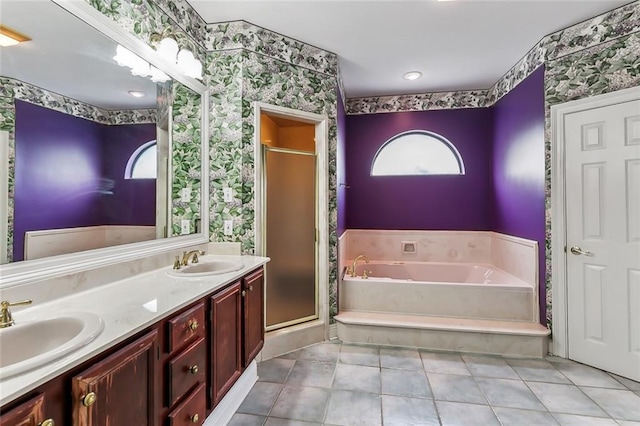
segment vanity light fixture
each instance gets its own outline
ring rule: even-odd
[[[163,82],[169,80],[170,77],[157,68],[151,65],[146,61],[127,49],[120,45],[117,45],[116,54],[113,59],[121,66],[127,67],[131,69],[131,73],[136,76],[150,77],[153,82]]]
[[[16,45],[22,42],[31,40],[31,38],[18,32],[0,24],[0,47],[6,47]]]
[[[422,75],[422,73],[418,71],[411,71],[404,74],[404,78],[412,81],[417,79],[421,77]]]
[[[145,95],[145,93],[144,92],[133,90],[128,91],[128,93],[132,96],[138,98],[144,97]]]
[[[163,37],[157,45],[156,50],[163,58],[172,63],[175,63],[182,71],[186,76],[198,79],[202,79],[202,65],[200,61],[196,59],[191,51],[187,49],[180,49],[176,40],[170,37]],[[159,39],[161,36],[157,34],[152,35],[152,39]]]

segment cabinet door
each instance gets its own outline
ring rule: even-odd
[[[264,277],[262,268],[243,279],[243,340],[243,367],[247,367],[260,351],[264,344],[264,300],[263,295]]]
[[[216,405],[232,386],[241,374],[242,370],[241,361],[241,286],[239,282],[211,297],[211,318],[212,322],[211,331],[211,366],[212,408]]]
[[[72,378],[73,412],[73,426],[137,425],[153,425],[154,411],[154,389],[155,385],[154,366],[157,331],[153,330],[76,376]]]
[[[44,408],[44,395],[41,394],[28,401],[12,409],[2,413],[0,417],[0,425],[5,426],[37,426],[43,423],[45,419]]]

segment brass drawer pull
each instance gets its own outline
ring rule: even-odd
[[[194,375],[198,373],[198,366],[196,365],[189,367],[188,370],[191,374],[195,374]]]
[[[199,415],[197,413],[195,414],[194,415],[190,417],[191,422],[193,423],[197,423],[199,419]]]
[[[192,321],[188,323],[190,324],[188,326],[190,330],[194,331],[198,329],[199,325],[199,323],[195,320]]]
[[[97,398],[97,396],[94,392],[90,392],[82,398],[82,404],[86,407],[88,407],[92,405],[96,402]]]
[[[40,426],[55,426],[55,423],[53,419],[47,419],[37,425]]]

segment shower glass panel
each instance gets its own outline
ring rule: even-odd
[[[266,181],[266,254],[271,260],[266,266],[266,329],[272,330],[317,318],[316,251],[316,156],[307,152],[265,147]]]

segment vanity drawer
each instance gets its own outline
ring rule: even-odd
[[[205,315],[204,304],[200,303],[194,307],[182,313],[177,315],[172,319],[168,321],[169,335],[168,341],[169,343],[168,351],[172,352],[185,344],[195,338],[205,338]]]
[[[168,362],[168,406],[172,406],[176,401],[195,385],[199,383],[205,383],[205,378],[206,348],[205,339],[200,338]]]
[[[205,384],[202,383],[189,395],[187,399],[180,404],[176,409],[169,413],[168,417],[170,426],[183,426],[202,425],[205,419],[206,411],[206,399]]]

